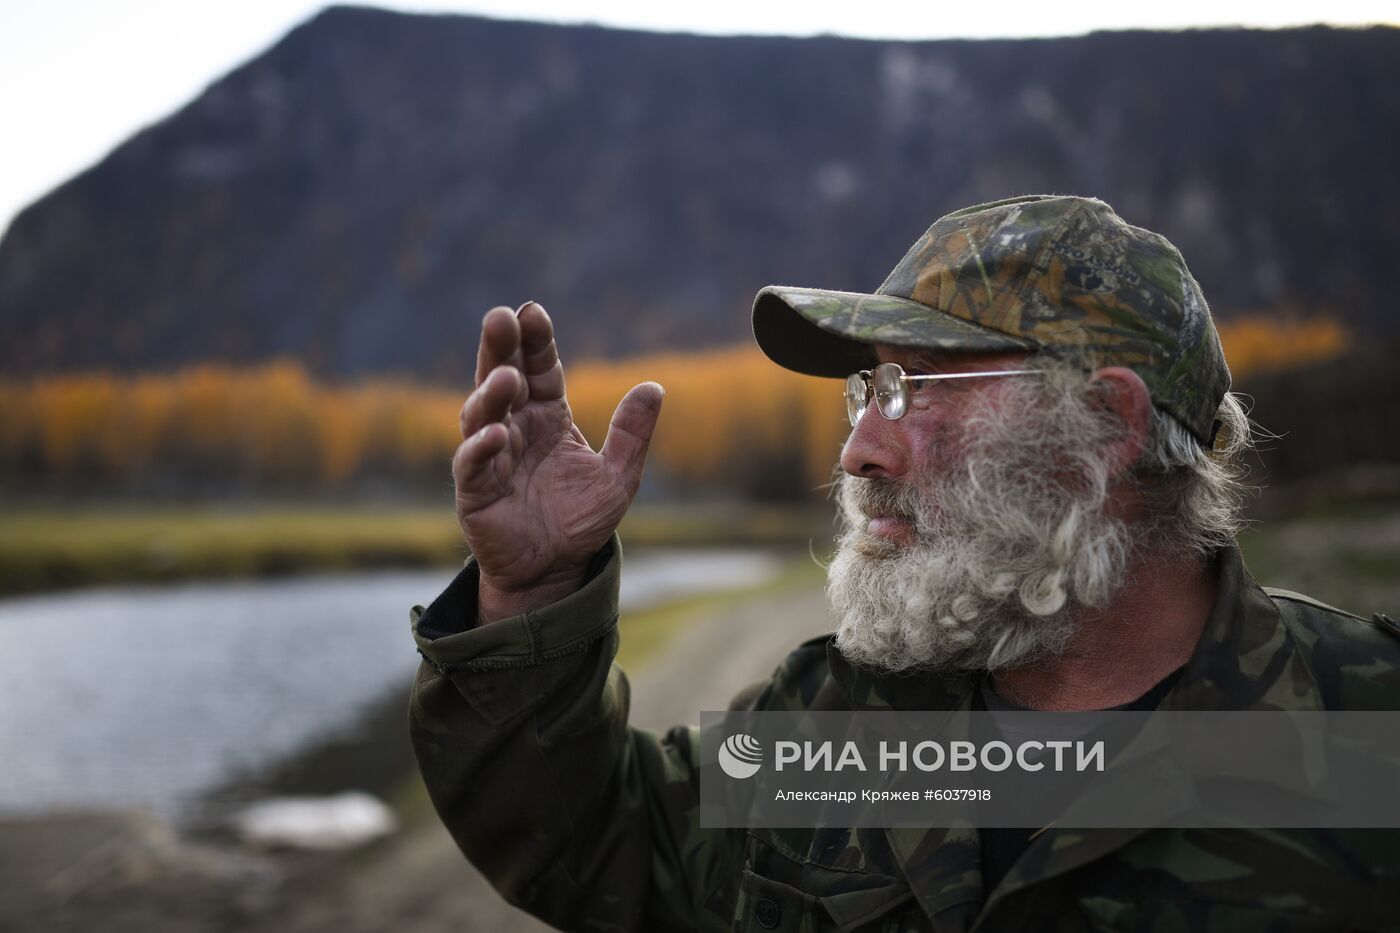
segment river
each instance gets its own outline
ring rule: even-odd
[[[407,623],[409,606],[429,603],[451,579],[452,569],[300,577],[282,580],[104,588],[0,600],[0,813],[100,807],[148,807],[171,817],[229,781],[270,768],[324,737],[344,732],[389,692],[405,689],[418,660]],[[621,596],[624,612],[704,589],[760,583],[778,573],[781,558],[760,551],[677,551],[629,552]]]

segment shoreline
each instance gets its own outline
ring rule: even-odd
[[[0,598],[62,592],[95,586],[245,579],[276,579],[311,573],[460,566],[469,555],[450,506],[353,506],[212,503],[183,505],[121,503],[71,508],[10,508],[0,532]],[[830,505],[769,505],[727,502],[638,506],[624,521],[621,532],[627,545],[649,547],[805,547],[816,541],[823,550],[833,534]]]

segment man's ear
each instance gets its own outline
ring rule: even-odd
[[[1096,371],[1092,377],[1099,401],[1117,417],[1124,427],[1123,435],[1105,447],[1103,453],[1114,466],[1115,475],[1132,469],[1138,462],[1148,442],[1152,413],[1152,403],[1149,391],[1137,373],[1125,367],[1107,367]]]

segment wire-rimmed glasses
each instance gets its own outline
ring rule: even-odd
[[[985,377],[1040,374],[1044,370],[1006,370],[908,375],[897,362],[880,363],[872,370],[865,370],[849,375],[846,380],[845,397],[848,416],[852,426],[857,425],[868,407],[873,393],[879,413],[888,420],[897,420],[907,413],[909,406],[909,392],[908,383],[916,381],[946,380]]]

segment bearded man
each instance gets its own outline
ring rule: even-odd
[[[753,305],[754,336],[773,361],[803,373],[844,378],[852,430],[841,455],[841,533],[827,588],[839,631],[796,648],[770,679],[735,699],[741,709],[1321,710],[1397,708],[1400,646],[1391,631],[1290,592],[1262,590],[1245,572],[1237,547],[1240,463],[1250,439],[1205,301],[1175,247],[1090,198],[1030,196],[966,209],[935,221],[873,295],[770,286]],[[530,302],[516,312],[494,308],[484,320],[476,388],[464,405],[454,470],[458,516],[474,559],[428,610],[414,609],[414,634],[424,659],[411,703],[414,746],[433,802],[461,848],[511,902],[566,930],[1301,930],[1389,928],[1400,865],[1399,835],[1390,831],[990,830],[705,829],[698,824],[697,730],[680,726],[661,737],[627,727],[627,680],[614,668],[620,552],[615,530],[636,491],[663,392],[648,382],[621,401],[598,454],[572,424],[549,316]]]

